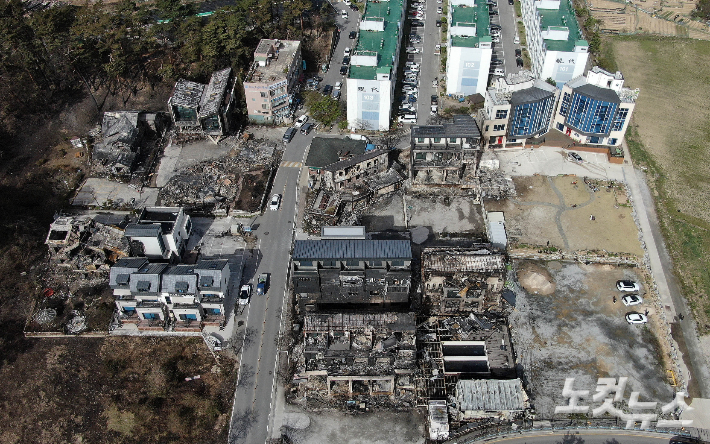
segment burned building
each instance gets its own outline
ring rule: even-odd
[[[139,118],[139,111],[117,111],[104,113],[101,129],[101,139],[94,144],[92,156],[94,161],[107,168],[110,173],[117,176],[125,176],[130,174],[133,169],[140,150],[140,140],[143,133],[143,125]]]
[[[469,316],[449,317],[432,317],[419,322],[419,326],[417,343],[419,348],[420,366],[423,372],[417,384],[419,406],[426,406],[430,399],[444,399],[455,393],[455,387],[458,380],[477,379],[510,379],[516,377],[515,362],[508,327],[504,318],[490,318],[470,314]]]
[[[355,185],[361,183],[366,179],[387,171],[388,165],[388,151],[382,150],[370,150],[360,155],[353,156],[343,160],[327,165],[323,169],[323,180],[326,188],[340,190],[352,188]]]
[[[506,261],[504,255],[493,253],[485,245],[478,248],[426,248],[422,254],[422,278],[425,300],[430,306],[432,314],[482,313],[490,311],[501,312],[503,308],[501,297],[505,280]]]
[[[343,397],[347,399],[376,396],[396,397],[399,401],[414,400],[413,375],[416,369],[416,327],[414,313],[384,313],[309,314],[304,317],[303,330],[303,353],[296,378],[305,378],[308,382],[301,387],[307,390],[306,396],[320,396],[324,398]]]
[[[321,308],[349,308],[375,306],[408,305],[411,280],[411,267],[412,255],[410,242],[403,240],[369,240],[329,239],[325,240],[297,240],[294,247],[292,281],[301,312],[315,310]]]
[[[477,380],[460,380],[456,383],[455,395],[450,397],[452,407],[453,419],[458,422],[479,420],[494,417],[501,419],[513,419],[522,414],[525,409],[529,407],[528,398],[524,390],[520,379],[501,380],[495,379],[481,379]]]
[[[481,152],[481,133],[475,120],[470,115],[455,115],[452,123],[445,123],[441,125],[412,125],[410,144],[411,148],[410,161],[410,174],[414,185],[443,186],[466,186],[475,176],[477,163]]]
[[[207,85],[182,79],[178,80],[168,101],[168,108],[174,124],[180,131],[204,134],[216,143],[219,139],[230,131],[231,121],[231,113],[234,101],[234,89],[236,83],[230,67],[213,73]]]
[[[61,270],[78,273],[95,272],[107,272],[109,266],[121,258],[129,255],[129,247],[122,228],[124,220],[117,221],[119,226],[101,223],[88,215],[80,216],[58,216],[51,225],[45,243],[49,249],[51,263],[57,270]]]

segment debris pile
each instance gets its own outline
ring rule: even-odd
[[[256,140],[240,140],[238,155],[230,155],[214,160],[205,161],[183,169],[162,188],[159,195],[159,203],[166,206],[183,206],[207,212],[235,209],[254,211],[254,203],[259,206],[266,188],[270,170],[278,165],[280,153],[272,143]]]
[[[87,329],[86,318],[81,312],[77,310],[73,310],[71,313],[71,319],[67,322],[65,327],[67,334],[79,334]]]
[[[37,323],[41,325],[45,325],[51,323],[56,318],[57,314],[57,310],[52,308],[47,308],[38,311],[35,315],[34,319]]]

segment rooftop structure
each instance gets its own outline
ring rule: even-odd
[[[532,61],[532,70],[535,76],[543,80],[550,78],[554,80],[558,88],[571,79],[580,75],[584,72],[588,56],[588,42],[584,40],[577,22],[574,10],[569,0],[521,0],[521,6],[526,32],[528,48]]]
[[[455,390],[456,395],[455,399],[456,411],[455,418],[459,421],[497,417],[501,419],[512,419],[515,415],[523,412],[527,407],[527,396],[524,390],[520,379],[502,380],[478,379],[480,380],[458,380]]]
[[[349,74],[346,81],[347,91],[347,115],[349,127],[373,130],[388,130],[390,125],[391,107],[394,97],[394,86],[396,79],[396,69],[399,57],[404,19],[404,2],[400,0],[391,0],[387,1],[367,1],[359,27],[358,39],[351,58]]]
[[[143,132],[138,111],[115,111],[104,113],[101,129],[101,140],[94,145],[93,152],[93,159],[109,169],[112,174],[118,176],[128,176],[133,169],[140,150],[140,140]]]
[[[362,140],[355,140],[348,138],[320,137],[314,137],[308,150],[308,155],[304,165],[308,167],[311,174],[319,174],[323,168],[334,163],[350,158],[352,156],[357,156],[365,153],[367,144]]]
[[[152,259],[176,261],[182,256],[188,239],[192,230],[192,223],[190,216],[186,215],[181,207],[146,207],[142,211],[137,222],[127,225],[125,235],[130,241],[132,255],[146,257]]]
[[[254,61],[243,83],[249,119],[256,122],[280,122],[288,116],[289,108],[296,85],[302,74],[301,41],[271,39],[261,39],[254,53]]]
[[[487,85],[492,54],[492,39],[490,35],[490,28],[489,8],[484,0],[452,0],[450,4],[448,15],[449,31],[447,35],[447,42],[446,93],[458,97],[466,96],[477,93],[483,94]]]

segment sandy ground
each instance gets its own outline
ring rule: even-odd
[[[629,253],[642,257],[643,253],[638,237],[638,230],[629,207],[621,205],[627,201],[623,188],[600,188],[595,192],[590,191],[578,176],[561,176],[550,178],[542,176],[513,177],[518,195],[514,198],[498,201],[485,201],[486,211],[504,211],[506,220],[506,228],[511,240],[526,244],[537,245],[546,245],[549,240],[550,245],[570,251],[603,249],[610,252]],[[594,215],[595,219],[590,221],[590,215]]]
[[[128,184],[112,181],[108,179],[96,178],[88,178],[81,187],[72,201],[72,205],[83,206],[103,206],[111,203],[116,207],[121,207],[125,206],[136,207],[153,206],[157,202],[159,188],[145,187],[141,188]]]
[[[367,231],[382,231],[390,229],[405,229],[405,208],[409,228],[417,226],[425,226],[435,233],[482,233],[484,229],[480,206],[473,203],[471,199],[466,197],[422,196],[406,196],[404,205],[401,194],[396,194],[382,200],[368,210],[361,218],[362,223],[367,227]]]
[[[289,412],[298,414],[298,419],[290,422],[295,428],[286,428],[286,433],[294,444],[330,444],[334,443],[345,444],[405,444],[424,443],[426,417],[417,411],[407,412],[384,412],[380,411],[354,415],[337,412],[320,412],[307,414],[293,406],[288,406]]]
[[[656,400],[663,404],[671,401],[674,392],[665,380],[665,371],[658,357],[663,353],[657,348],[651,328],[627,324],[623,316],[628,312],[649,310],[650,323],[655,323],[654,308],[650,301],[634,307],[625,307],[620,300],[622,294],[615,289],[615,281],[622,278],[639,279],[634,269],[608,266],[553,262],[545,263],[524,261],[514,263],[517,272],[527,268],[534,272],[551,276],[556,290],[550,295],[535,294],[533,287],[526,291],[520,287],[515,288],[518,299],[516,309],[510,317],[519,362],[523,366],[536,410],[541,417],[550,417],[554,412],[554,406],[568,404],[561,394],[565,378],[576,378],[575,389],[588,389],[594,394],[598,377],[629,377],[625,400],[632,390],[641,392],[641,400]],[[613,295],[617,296],[617,302],[613,303]],[[646,295],[643,287],[640,295]],[[598,406],[590,401],[593,407]]]

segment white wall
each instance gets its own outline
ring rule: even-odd
[[[356,79],[349,78],[346,82],[347,88],[347,112],[348,124],[350,128],[359,129],[362,123],[368,125],[367,129],[376,130],[389,130],[390,118],[392,106],[392,80],[382,80],[384,81]],[[369,118],[375,117],[374,121]]]
[[[588,57],[588,52],[569,52],[547,51],[544,60],[541,73],[539,77],[542,81],[552,77],[557,82],[557,86],[561,88],[563,84],[570,80],[583,74],[585,69]]]
[[[447,94],[459,94],[468,95],[478,93],[485,94],[487,86],[492,50],[488,48],[479,48],[457,47],[453,46],[449,48],[447,63]],[[476,85],[462,85],[462,78],[474,78],[478,79]]]

